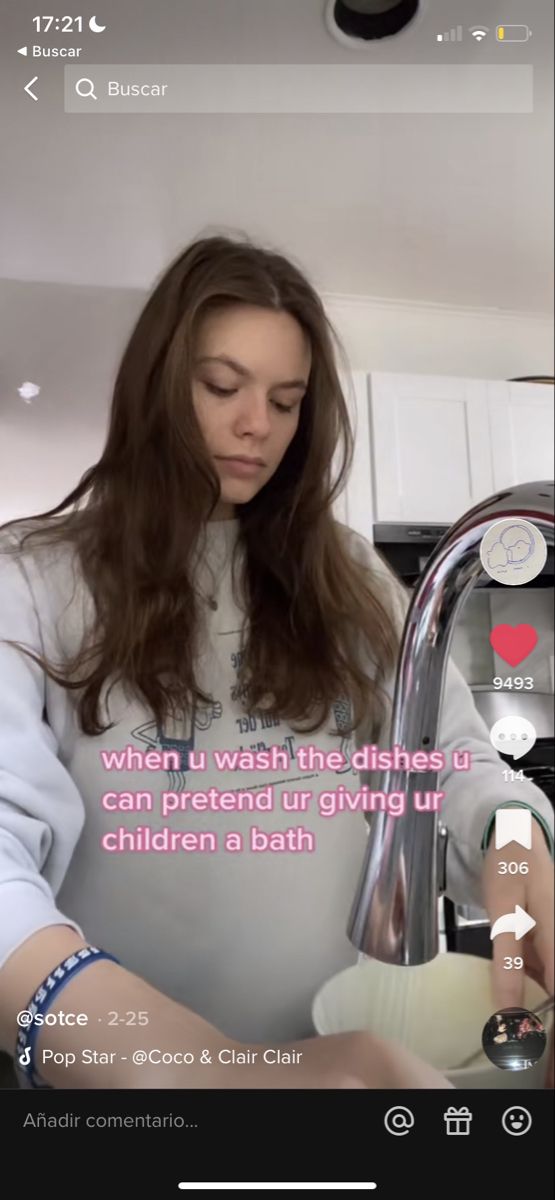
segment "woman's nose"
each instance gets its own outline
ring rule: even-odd
[[[237,423],[240,433],[252,433],[259,437],[265,436],[270,430],[270,415],[268,402],[266,396],[256,396],[252,394],[243,398],[240,410],[237,416]]]

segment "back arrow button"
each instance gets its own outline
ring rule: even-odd
[[[33,100],[36,101],[38,100],[38,97],[30,90],[33,84],[38,80],[38,76],[36,76],[28,82],[24,89]]]

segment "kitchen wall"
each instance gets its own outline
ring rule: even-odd
[[[0,282],[0,522],[54,506],[76,483],[87,467],[98,458],[104,442],[113,377],[126,336],[144,298],[136,291],[9,281]],[[28,380],[41,385],[41,395],[28,405],[16,393],[19,385]]]
[[[506,380],[510,378],[553,373],[553,321],[545,316],[492,309],[472,309],[422,303],[415,304],[360,297],[325,296],[325,302],[330,318],[344,342],[352,367],[372,371],[392,371]]]

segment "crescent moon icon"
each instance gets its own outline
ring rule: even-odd
[[[89,21],[89,27],[91,31],[96,32],[101,32],[105,30],[106,26],[99,25],[96,20],[96,16],[93,16]]]

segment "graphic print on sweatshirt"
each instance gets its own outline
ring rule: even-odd
[[[180,769],[167,771],[169,791],[184,790],[187,781],[185,773],[188,769],[190,752],[197,748],[195,744],[195,730],[208,730],[214,721],[222,717],[222,706],[220,702],[215,702],[209,705],[194,705],[189,721],[189,737],[181,736],[176,732],[171,733],[162,728],[155,722],[149,722],[131,730],[130,737],[148,746],[149,749],[159,751],[176,750],[180,755]]]
[[[155,721],[143,722],[130,730],[130,740],[157,751],[176,750],[180,756],[180,768],[167,771],[168,791],[183,791],[204,773],[195,770],[191,780],[189,757],[191,751],[207,751],[207,769],[211,767],[210,753],[212,749],[235,751],[270,751],[273,746],[278,746],[288,754],[290,768],[285,777],[271,780],[275,785],[292,783],[319,777],[320,771],[303,772],[295,768],[296,752],[300,737],[287,726],[285,733],[280,734],[282,723],[280,718],[261,709],[246,713],[240,702],[240,694],[237,680],[242,658],[240,646],[240,629],[215,630],[217,641],[217,669],[211,672],[212,684],[216,679],[222,686],[221,700],[214,696],[210,705],[195,703],[187,722],[168,719],[162,727]],[[346,763],[334,774],[357,773],[351,766],[350,757],[354,749],[352,736],[348,732],[352,718],[352,705],[348,697],[342,696],[333,705],[334,732],[343,735],[340,740],[325,738],[326,748],[340,749]],[[256,772],[249,780],[249,789],[253,792],[268,785],[269,773]],[[300,745],[322,745],[322,730],[314,734],[301,735]],[[242,735],[261,734],[245,743]],[[247,772],[240,772],[239,778],[246,783]]]

